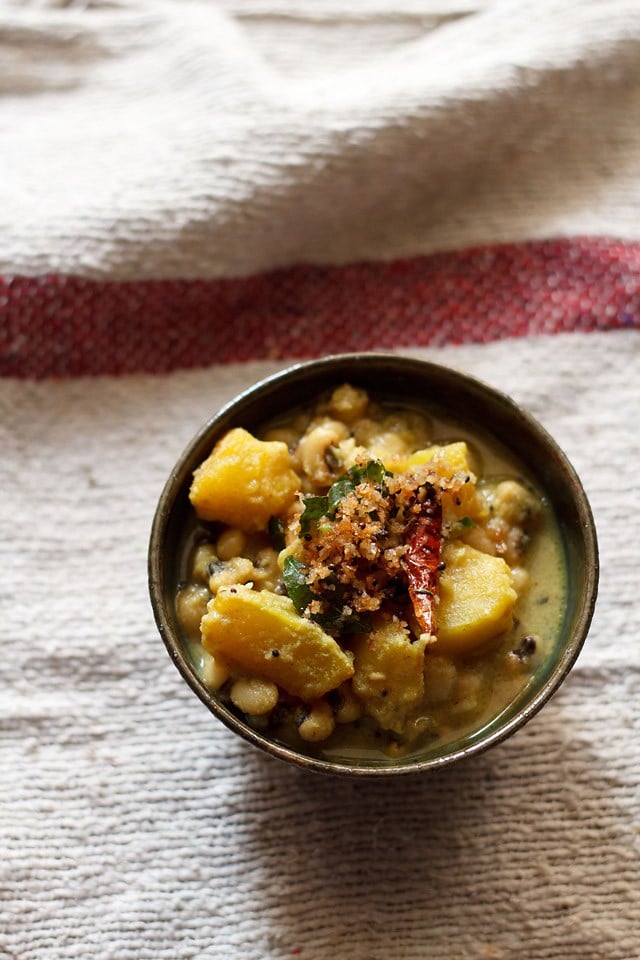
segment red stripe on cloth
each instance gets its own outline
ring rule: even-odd
[[[259,359],[302,358],[347,351],[442,345],[530,335],[640,327],[640,244],[598,238],[579,238],[484,247],[388,262],[369,262],[343,266],[298,266],[244,278],[204,280],[95,281],[72,276],[0,277],[0,376],[35,378],[143,372],[160,373],[177,369]]]

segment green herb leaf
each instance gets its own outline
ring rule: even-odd
[[[380,487],[386,493],[385,476],[392,476],[390,472],[386,471],[382,462],[372,460],[361,466],[352,467],[345,476],[340,478],[332,484],[325,496],[307,496],[304,500],[304,509],[300,517],[300,535],[304,536],[309,533],[312,523],[324,516],[333,519],[340,503],[344,497],[354,492],[359,483],[367,482]]]
[[[369,632],[371,628],[371,620],[368,614],[361,617],[354,615],[345,616],[342,611],[341,599],[342,589],[331,590],[323,596],[315,594],[311,589],[307,580],[307,567],[296,558],[289,555],[285,560],[283,571],[283,577],[286,590],[298,613],[302,615],[313,600],[323,600],[325,608],[323,612],[309,615],[317,623],[327,632],[334,635]]]
[[[386,470],[382,462],[378,460],[371,460],[362,466],[352,467],[349,471],[349,475],[356,485],[362,482],[366,482],[385,488],[385,477],[393,475]]]
[[[311,590],[306,578],[306,574],[307,568],[299,560],[292,556],[288,556],[285,560],[283,570],[283,577],[285,588],[297,611],[302,614],[312,600],[316,598]]]
[[[275,516],[270,516],[268,523],[268,535],[274,549],[279,551],[285,548],[284,522]]]
[[[352,615],[349,617],[342,617],[342,623],[340,632],[344,634],[359,633],[370,633],[373,627],[371,617],[367,614],[360,616]]]
[[[464,528],[470,528],[476,526],[475,522],[471,517],[465,516],[458,521],[460,525]]]
[[[328,506],[328,513],[333,516],[334,515],[341,500],[355,490],[355,483],[350,477],[343,477],[334,483],[330,488],[327,494]]]
[[[345,635],[355,633],[366,633],[372,630],[371,618],[367,615],[360,617],[354,614],[347,616],[344,615],[341,610],[335,607],[329,607],[325,612],[312,615],[312,619],[316,622],[328,633],[335,635]]]
[[[319,519],[327,513],[328,507],[328,496],[309,496],[304,499],[304,510],[300,518],[300,531],[303,536],[309,532],[311,523],[312,522]]]

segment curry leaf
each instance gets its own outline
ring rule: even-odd
[[[385,488],[385,477],[393,475],[386,470],[382,462],[378,460],[369,460],[365,465],[352,467],[349,471],[349,475],[356,485],[362,482],[367,482]]]
[[[371,460],[362,466],[355,466],[350,469],[347,474],[333,483],[326,495],[314,496],[308,496],[304,498],[304,509],[300,517],[300,535],[304,537],[310,532],[311,524],[324,516],[333,519],[342,500],[356,489],[360,483],[367,482],[380,487],[386,493],[385,476],[393,476],[380,461]]]
[[[275,550],[279,551],[285,548],[284,524],[282,520],[275,516],[270,516],[268,523],[268,534],[272,545]]]
[[[288,556],[285,560],[283,568],[283,578],[286,590],[298,613],[302,614],[314,597],[306,578],[307,568],[299,560],[292,556]]]
[[[316,622],[328,633],[335,635],[370,632],[372,627],[371,622],[371,618],[367,615],[360,617],[355,614],[344,614],[341,609],[330,605],[326,605],[326,609],[321,613],[312,614],[311,618]]]
[[[332,515],[334,515],[341,500],[346,496],[355,490],[355,483],[350,477],[343,477],[334,483],[330,488],[327,495],[328,505],[328,512]]]
[[[309,496],[304,499],[304,510],[300,518],[300,531],[303,536],[309,532],[310,528],[311,522],[319,519],[327,513],[329,502],[327,496]]]
[[[340,605],[340,592],[331,591],[330,598],[315,594],[311,589],[307,579],[307,567],[296,558],[289,555],[285,560],[283,571],[283,577],[286,590],[298,613],[304,614],[309,604],[314,600],[324,600],[324,610],[309,616],[329,633],[334,635],[356,633],[371,632],[371,618],[366,614],[362,617],[352,614],[344,614]]]

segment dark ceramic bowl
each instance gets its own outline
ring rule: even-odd
[[[389,354],[356,354],[331,357],[294,366],[253,386],[222,409],[200,430],[178,460],[162,492],[153,523],[149,551],[149,581],[152,606],[159,631],[171,657],[187,684],[218,719],[250,742],[274,756],[304,768],[328,773],[358,776],[385,776],[432,770],[477,753],[509,737],[539,711],[567,676],[583,645],[593,613],[598,584],[598,555],[594,522],[584,490],[569,461],[543,427],[505,395],[460,372],[428,362]],[[320,393],[345,381],[368,390],[378,399],[424,404],[427,408],[435,406],[451,417],[507,446],[547,497],[557,520],[565,557],[567,584],[564,617],[554,649],[520,697],[491,723],[442,748],[424,748],[423,752],[399,759],[326,759],[315,745],[295,749],[257,731],[231,710],[202,682],[191,660],[176,614],[175,601],[181,544],[192,513],[188,493],[194,469],[208,456],[216,441],[232,427],[243,426],[251,432],[283,412],[307,403]]]

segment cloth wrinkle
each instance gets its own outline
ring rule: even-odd
[[[60,0],[4,0],[0,17],[0,960],[390,960],[637,960],[640,924],[640,607],[638,603],[640,354],[640,6],[635,0]],[[154,621],[147,585],[147,548],[154,509],[173,464],[197,430],[240,391],[303,357],[370,349],[403,352],[460,369],[509,394],[549,430],[577,469],[593,509],[600,547],[601,587],[589,637],[569,677],[545,708],[508,741],[433,775],[373,783],[311,776],[264,755],[215,720],[182,679],[168,656]]]
[[[251,5],[243,19],[240,5],[196,1],[138,3],[56,7],[10,6],[0,13],[0,37],[7,55],[0,70],[0,118],[4,133],[0,197],[0,273],[39,274],[53,272],[115,278],[245,275],[293,262],[334,263],[412,255],[484,243],[606,232],[633,240],[640,235],[640,38],[640,8],[627,0],[544,0],[463,5],[419,2],[395,8],[385,3],[364,4],[354,25],[348,4],[331,5],[332,20],[313,16],[308,5],[275,3],[272,12],[292,11],[308,32],[284,30],[280,20],[254,19],[272,10],[269,3]],[[414,35],[382,43],[375,14],[409,18]],[[457,17],[433,29],[416,27],[416,17],[453,9]],[[362,46],[349,56],[356,34]],[[367,36],[374,37],[373,52],[367,52]],[[50,35],[55,53],[42,44]]]

